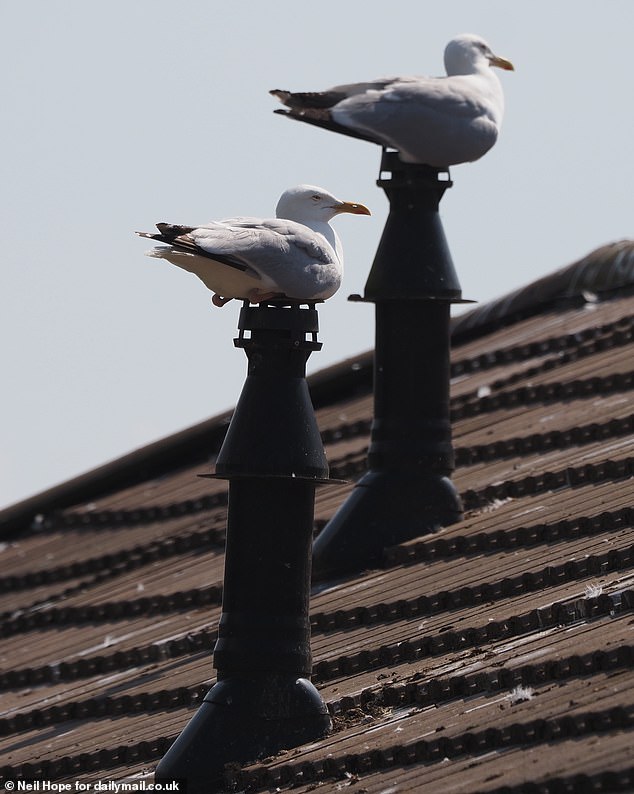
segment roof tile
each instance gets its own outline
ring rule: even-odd
[[[634,712],[632,613],[634,606],[634,478],[632,333],[634,296],[615,296],[587,307],[569,305],[504,325],[501,320],[454,335],[452,408],[457,467],[454,478],[467,509],[462,522],[384,550],[383,567],[345,580],[316,585],[311,604],[314,676],[335,719],[331,736],[242,769],[227,769],[227,785],[256,791],[283,788],[384,792],[390,790],[495,792],[632,790],[634,776],[631,759]],[[55,499],[5,545],[0,586],[0,687],[3,691],[0,737],[5,776],[67,780],[147,778],[215,678],[211,658],[221,606],[226,483],[196,476],[209,473],[226,416],[200,430],[211,440],[208,449],[196,437],[189,460],[183,451],[155,477],[124,484],[72,504]],[[364,471],[373,403],[365,380],[321,404],[316,412],[333,474],[351,481],[317,489],[315,514],[318,533]]]

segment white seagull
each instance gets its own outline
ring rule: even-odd
[[[146,255],[164,259],[198,276],[213,293],[212,302],[217,306],[222,306],[234,297],[256,303],[277,298],[317,301],[331,297],[340,287],[343,271],[343,253],[340,240],[328,221],[342,212],[370,216],[370,211],[362,204],[342,201],[323,189],[309,185],[299,185],[285,191],[278,202],[274,219],[242,217],[212,222],[198,227],[157,223],[158,233],[136,232],[140,236],[169,244],[149,250]]]
[[[404,162],[421,163],[439,168],[479,159],[493,146],[497,139],[503,117],[504,99],[500,81],[490,67],[496,66],[506,70],[514,70],[512,62],[494,54],[488,44],[480,37],[472,34],[462,34],[448,43],[444,55],[447,77],[400,77],[379,79],[375,81],[337,86],[322,92],[294,93],[277,89],[270,92],[290,109],[275,111],[289,117],[396,149]]]

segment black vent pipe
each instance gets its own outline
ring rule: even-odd
[[[309,604],[315,486],[328,481],[329,471],[305,378],[306,362],[312,351],[322,348],[316,337],[319,321],[313,304],[304,306],[273,303],[241,308],[237,346],[244,348],[249,361],[246,381],[217,461],[215,477],[229,479],[229,494],[223,604],[214,659],[218,677],[199,709],[156,768],[156,781],[186,780],[188,794],[215,791],[222,787],[222,773],[226,764],[245,764],[320,737],[330,730],[331,721],[324,701],[310,681],[311,666]]]
[[[313,568],[315,578],[339,576],[381,565],[384,548],[433,531],[462,519],[462,503],[450,478],[454,465],[449,408],[450,354],[450,303],[464,302],[439,215],[439,203],[446,189],[452,186],[447,173],[427,166],[402,163],[396,152],[383,152],[379,184],[390,200],[390,213],[362,296],[353,296],[349,299],[375,302],[376,336],[374,359],[374,415],[368,459],[368,470],[316,540],[313,549]]]

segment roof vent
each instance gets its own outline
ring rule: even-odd
[[[367,472],[316,540],[313,551],[314,574],[319,578],[338,576],[381,565],[383,549],[457,521],[462,517],[462,504],[450,477],[454,467],[449,411],[450,351],[450,305],[463,300],[437,207],[444,193],[451,185],[446,172],[423,165],[404,164],[395,152],[384,152],[378,185],[384,189],[390,201],[390,212],[363,295],[350,298],[375,303],[376,337],[374,356],[374,412]]]
[[[311,666],[309,604],[314,496],[316,483],[327,482],[329,471],[305,379],[306,362],[312,351],[319,350],[317,313],[313,303],[304,308],[296,304],[273,302],[254,307],[245,303],[240,314],[238,346],[244,349],[249,361],[247,379],[218,458],[214,476],[229,479],[229,491],[223,605],[214,657],[218,677],[203,703],[157,767],[156,781],[186,780],[189,794],[214,791],[227,764],[251,762],[323,736],[332,726],[327,707],[310,680]]]

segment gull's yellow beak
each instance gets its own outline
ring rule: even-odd
[[[489,62],[491,66],[495,66],[505,70],[514,71],[514,66],[511,61],[501,57],[495,55],[489,58]]]
[[[335,209],[337,214],[343,213],[347,213],[363,215],[371,215],[370,210],[362,204],[350,202],[341,202]]]

